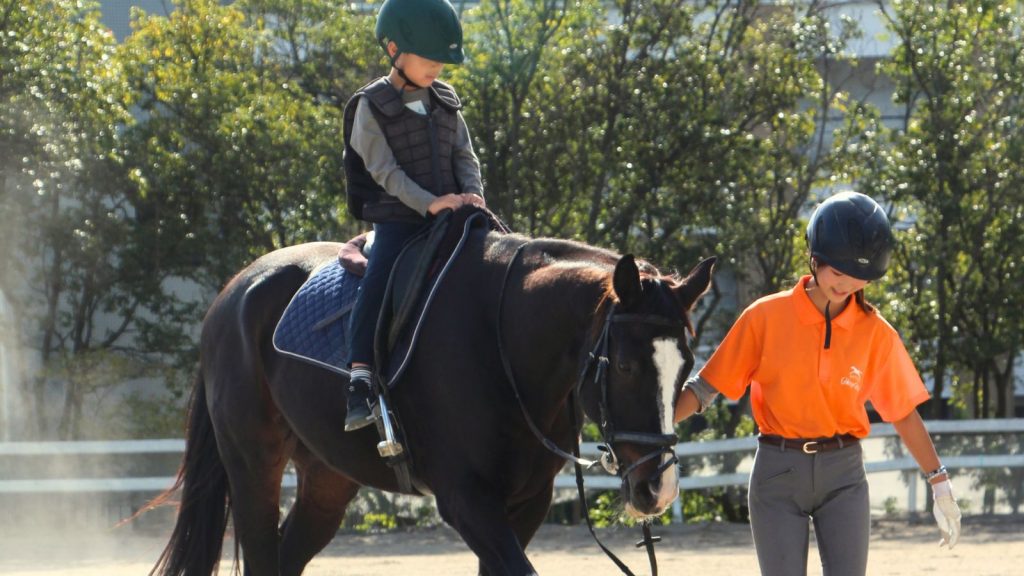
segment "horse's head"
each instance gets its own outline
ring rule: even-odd
[[[633,257],[627,254],[617,262],[612,282],[613,302],[604,318],[593,354],[597,360],[588,371],[583,397],[588,414],[599,423],[608,449],[601,461],[622,477],[622,495],[626,511],[630,516],[641,518],[661,514],[678,495],[678,475],[674,450],[677,440],[673,423],[675,397],[693,366],[693,357],[686,338],[693,331],[688,315],[697,300],[709,287],[715,258],[703,260],[682,280],[641,271]]]

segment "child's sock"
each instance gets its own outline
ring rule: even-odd
[[[372,372],[370,368],[366,366],[362,366],[358,367],[353,367],[350,371],[350,381],[360,380],[367,383],[371,382]]]

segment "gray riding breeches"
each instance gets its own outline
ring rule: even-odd
[[[759,444],[751,474],[748,499],[753,537],[762,576],[793,576],[806,574],[809,542],[809,521],[813,521],[824,576],[864,576],[866,572],[870,526],[869,494],[863,462],[862,448],[859,443],[837,450],[806,455],[799,447],[782,448]]]

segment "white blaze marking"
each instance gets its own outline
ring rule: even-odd
[[[684,363],[684,358],[679,349],[677,339],[664,338],[655,340],[653,360],[658,372],[659,386],[658,407],[660,412],[661,430],[663,434],[674,434],[674,407],[673,403],[676,383]],[[676,466],[670,466],[662,475],[662,480],[658,498],[659,508],[667,507],[678,495],[678,475]],[[672,454],[664,454],[661,460],[662,464],[671,459]]]
[[[678,340],[674,339],[663,338],[654,341],[654,353],[653,358],[658,374],[660,392],[659,397],[659,406],[661,421],[661,433],[669,434],[674,432],[673,420],[674,410],[672,403],[675,390],[675,385],[684,363],[684,358],[678,347]]]

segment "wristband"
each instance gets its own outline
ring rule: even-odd
[[[698,375],[690,378],[684,384],[682,390],[689,389],[693,392],[697,399],[699,406],[696,412],[698,414],[704,413],[720,392]]]
[[[945,474],[948,475],[947,469],[945,465],[941,465],[936,469],[929,473],[925,474],[925,480],[930,483],[931,480],[937,477]]]

